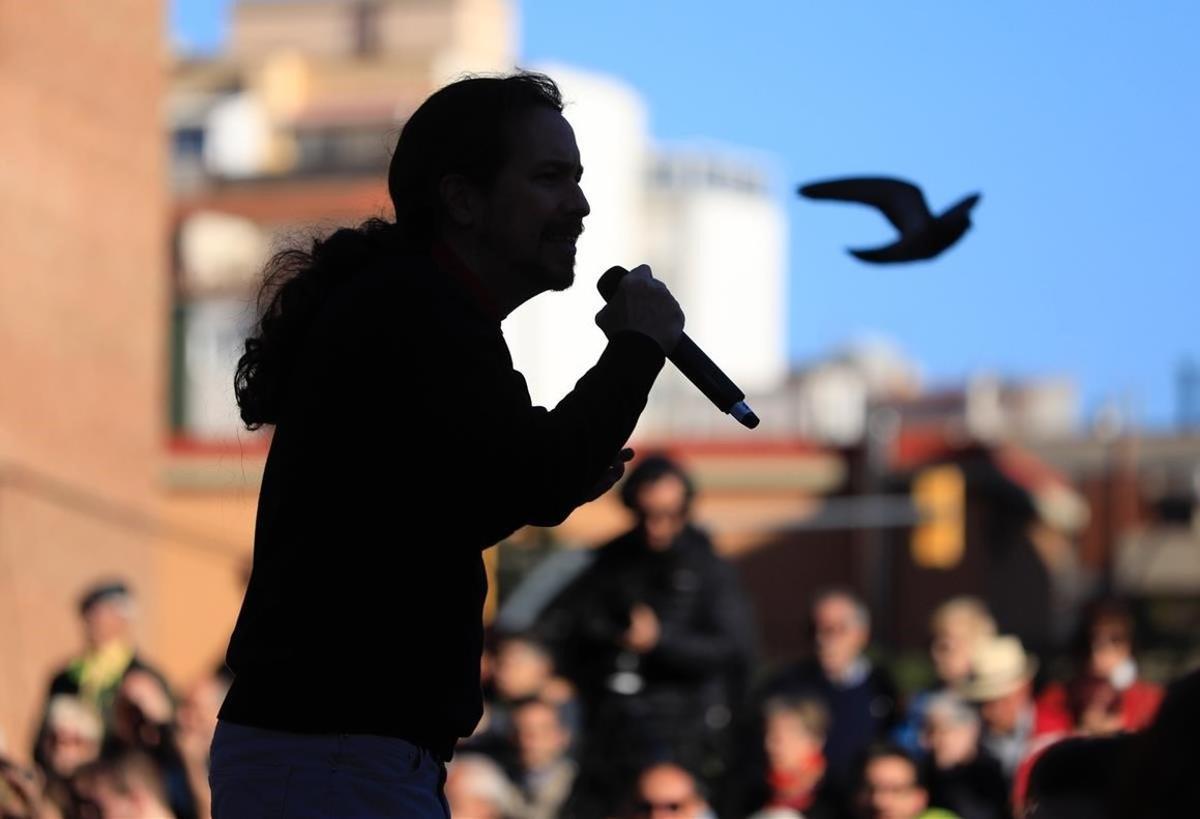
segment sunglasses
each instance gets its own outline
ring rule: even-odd
[[[686,808],[688,803],[684,801],[660,802],[653,802],[644,800],[639,802],[635,805],[638,815],[648,815],[660,811],[672,813],[678,813],[682,811]]]

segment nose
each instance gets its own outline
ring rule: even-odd
[[[590,204],[584,194],[581,186],[577,182],[573,187],[573,196],[568,204],[568,208],[571,215],[582,219],[590,214],[591,209]]]

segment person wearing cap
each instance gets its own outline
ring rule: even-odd
[[[100,715],[106,736],[111,733],[114,720],[114,703],[121,685],[127,675],[135,671],[146,672],[154,677],[166,688],[165,677],[138,654],[134,634],[134,599],[129,587],[121,580],[107,580],[89,587],[80,598],[79,612],[83,629],[84,650],[53,675],[48,689],[46,715],[51,701],[58,695],[68,695],[77,698]],[[45,762],[40,751],[34,755],[41,764]]]
[[[638,774],[633,802],[624,815],[630,819],[715,819],[715,815],[706,798],[703,785],[697,777],[685,767],[670,761],[651,763]]]
[[[1034,748],[1036,740],[1070,731],[1070,722],[1054,711],[1036,708],[1033,692],[1033,681],[1039,665],[1035,657],[1028,656],[1017,636],[1001,635],[982,642],[972,655],[969,674],[957,691],[963,698],[978,705],[984,726],[982,746],[1000,762],[1006,776],[1011,780],[1022,762]]]

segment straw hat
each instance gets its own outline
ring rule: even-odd
[[[965,699],[976,702],[983,702],[1002,698],[1014,692],[1033,679],[1038,667],[1037,660],[1026,654],[1019,639],[1014,636],[999,636],[982,641],[972,655],[970,676],[958,689],[958,693]]]

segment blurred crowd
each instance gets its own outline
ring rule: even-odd
[[[869,607],[851,589],[828,588],[809,600],[812,656],[773,668],[759,662],[751,607],[731,566],[716,554],[707,536],[689,521],[695,493],[686,471],[663,457],[643,460],[620,490],[637,523],[630,531],[599,549],[585,567],[547,596],[525,628],[491,632],[483,659],[486,711],[475,734],[461,743],[447,769],[446,792],[453,819],[605,819],[609,817],[798,819],[946,819],[1200,815],[1200,777],[1191,775],[1200,720],[1200,675],[1183,676],[1167,690],[1139,676],[1134,616],[1121,600],[1098,599],[1085,611],[1076,648],[1058,679],[1013,636],[1002,632],[983,601],[960,596],[941,603],[929,621],[929,685],[903,693],[872,649]],[[87,591],[80,601],[83,649],[49,680],[30,769],[0,758],[0,817],[208,819],[207,753],[229,679],[222,666],[177,692],[138,650],[133,638],[134,596],[123,582],[105,582]]]

